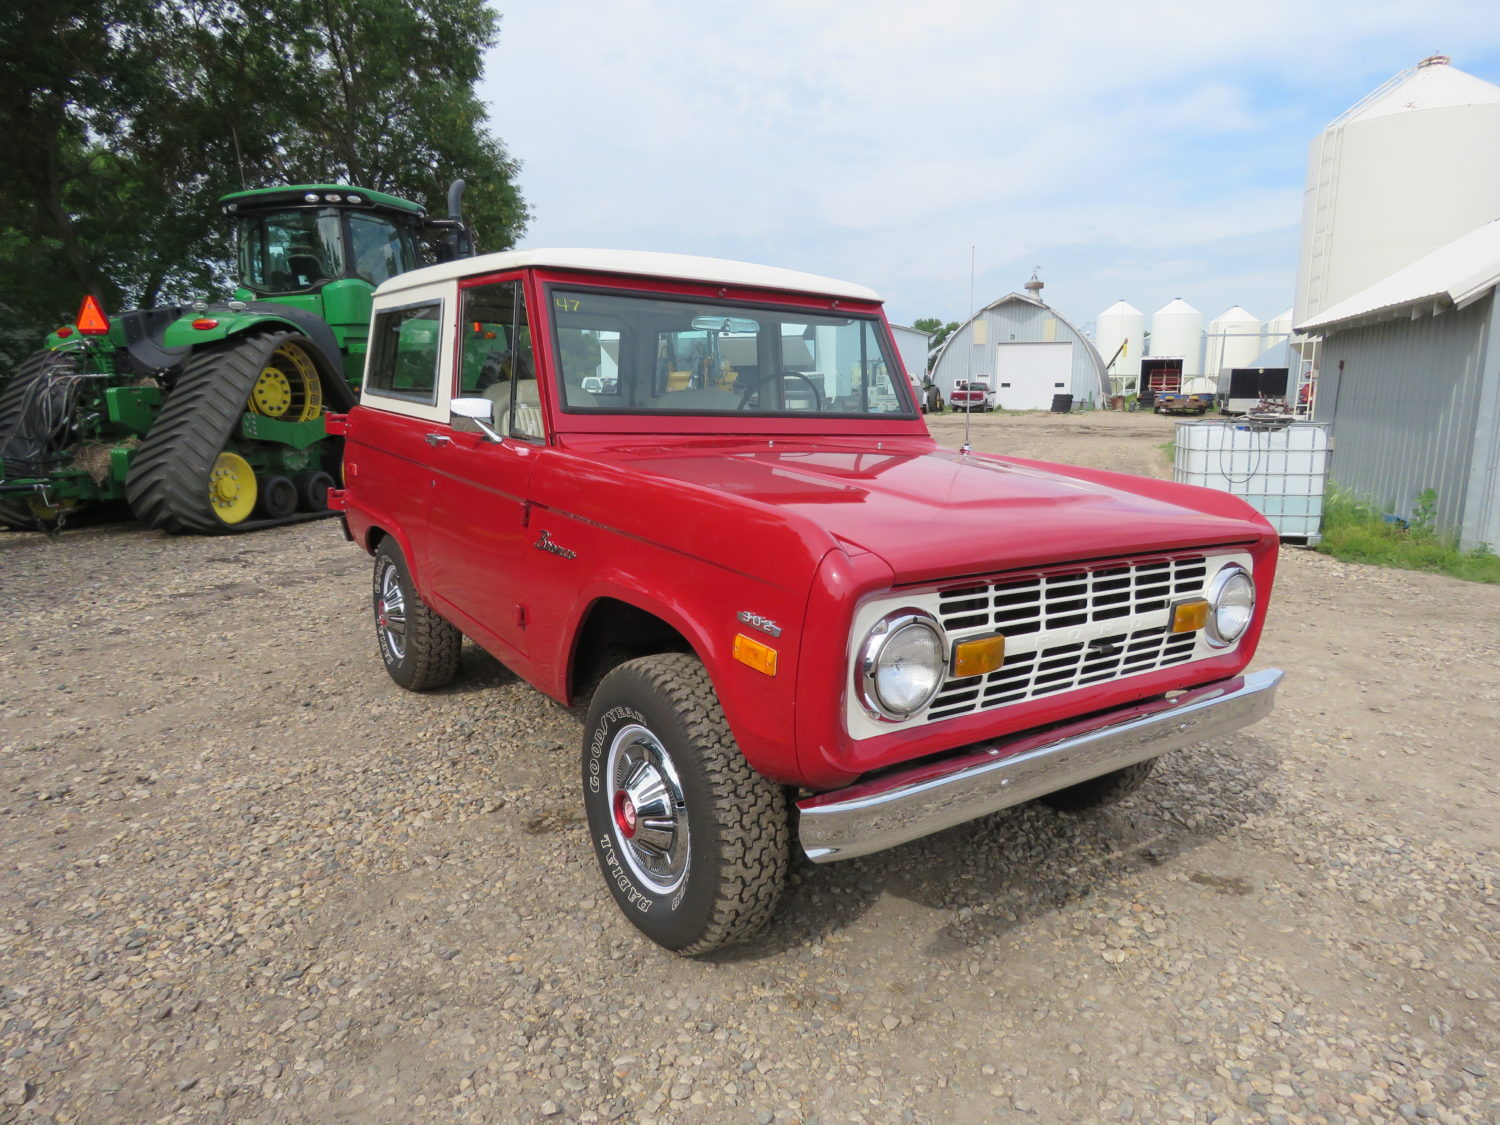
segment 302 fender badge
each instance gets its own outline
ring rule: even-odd
[[[538,539],[534,544],[537,549],[548,552],[563,558],[571,560],[576,558],[576,552],[553,542],[548,531],[542,530]]]
[[[774,621],[749,611],[739,611],[737,615],[738,620],[773,637],[779,637],[782,633],[782,628]]]

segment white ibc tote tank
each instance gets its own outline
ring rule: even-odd
[[[1126,345],[1124,353],[1117,357],[1109,371],[1110,376],[1138,378],[1143,347],[1145,321],[1144,314],[1122,299],[1098,315],[1095,321],[1095,343],[1102,360],[1107,364],[1122,344]]]
[[[1452,67],[1445,56],[1433,56],[1391,79],[1329,125],[1310,145],[1304,204],[1294,323],[1300,323],[1500,215],[1500,87]]]
[[[1257,317],[1239,305],[1235,305],[1208,323],[1204,375],[1217,379],[1223,369],[1251,366],[1261,350],[1261,323]]]
[[[1178,297],[1153,313],[1150,349],[1150,355],[1157,357],[1182,357],[1184,378],[1201,375],[1202,343],[1202,313]]]

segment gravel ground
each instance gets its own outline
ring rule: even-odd
[[[1348,565],[1288,548],[1258,665],[1288,670],[1277,714],[1247,732],[1171,756],[1137,795],[1112,810],[1071,818],[1029,805],[880,855],[823,867],[801,864],[777,920],[759,941],[705,961],[685,961],[650,946],[619,916],[600,881],[583,829],[577,771],[578,721],[470,646],[457,685],[422,697],[402,692],[381,671],[368,619],[369,560],[326,521],[230,539],[169,539],[127,524],[70,530],[59,539],[0,532],[0,589],[9,651],[0,696],[0,1122],[145,1122],[203,1118],[240,1122],[1164,1122],[1500,1121],[1500,864],[1496,588]],[[973,418],[974,446],[1166,476],[1171,421],[1137,414]],[[961,421],[933,419],[940,441],[958,443]]]

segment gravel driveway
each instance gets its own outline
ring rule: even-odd
[[[618,914],[601,883],[583,829],[577,771],[578,721],[470,646],[456,686],[422,697],[400,691],[379,666],[368,616],[369,561],[327,521],[237,537],[169,539],[128,524],[70,530],[58,539],[0,532],[0,597],[7,652],[0,697],[0,1122],[803,1122],[1494,1122],[1500,1119],[1500,781],[1500,589],[1339,563],[1297,548],[1284,551],[1276,604],[1256,665],[1287,669],[1277,714],[1248,731],[1171,756],[1142,791],[1115,809],[1073,818],[1029,805],[865,860],[799,868],[776,922],[759,941],[705,961],[685,961],[647,944]],[[1166,476],[1172,422],[1149,415],[974,417],[974,446]],[[933,419],[941,441],[958,444],[962,422]]]

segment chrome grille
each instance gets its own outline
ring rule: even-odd
[[[939,591],[937,613],[952,641],[998,632],[1006,636],[1006,656],[1002,667],[988,675],[947,680],[925,715],[926,722],[1024,701],[1156,670],[1194,658],[1197,633],[1170,634],[1169,608],[1173,603],[1204,595],[1208,566],[1202,554],[1119,562],[1006,578]]]

